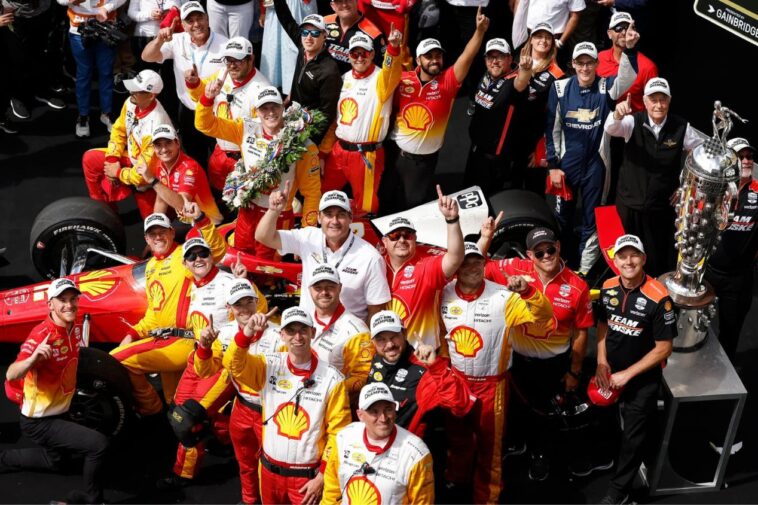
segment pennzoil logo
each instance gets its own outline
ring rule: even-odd
[[[274,417],[274,422],[277,427],[278,434],[284,437],[295,440],[300,440],[302,436],[308,429],[310,425],[310,417],[303,408],[299,407],[296,415],[295,410],[295,405],[291,401],[282,406]]]
[[[114,291],[117,285],[117,276],[112,272],[108,270],[98,270],[84,274],[78,278],[78,288],[83,295],[90,300],[95,300],[104,298]]]
[[[417,103],[404,108],[401,115],[407,126],[410,130],[425,131],[432,121],[432,114],[426,106]]]
[[[397,297],[393,296],[390,302],[389,310],[393,311],[400,317],[402,321],[405,321],[409,313],[408,308],[404,301]]]
[[[482,348],[483,346],[483,340],[480,334],[472,328],[465,326],[460,326],[453,329],[450,334],[450,338],[454,345],[456,352],[463,356],[468,358],[475,357]]]
[[[347,498],[347,503],[350,505],[381,505],[381,496],[374,483],[368,480],[365,476],[355,478],[351,479],[347,486],[346,492]]]
[[[355,99],[351,98],[346,98],[340,102],[339,107],[340,119],[340,123],[348,126],[352,125],[358,114],[358,104]]]

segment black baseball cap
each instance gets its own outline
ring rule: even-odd
[[[527,249],[532,250],[541,243],[548,242],[553,244],[557,242],[555,234],[551,229],[544,227],[535,227],[527,234],[526,243]]]

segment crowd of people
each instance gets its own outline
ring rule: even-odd
[[[110,354],[128,370],[137,413],[146,425],[168,421],[178,440],[175,467],[155,484],[164,490],[185,486],[197,476],[215,421],[229,413],[229,436],[239,465],[242,503],[435,503],[435,483],[464,503],[499,503],[503,492],[503,457],[529,451],[529,479],[540,483],[548,478],[561,435],[545,414],[561,395],[587,393],[597,409],[623,413],[613,454],[581,454],[569,462],[568,472],[577,478],[614,468],[604,503],[627,503],[653,424],[662,369],[676,334],[676,310],[658,276],[675,268],[673,200],[686,154],[705,140],[683,118],[669,113],[673,90],[652,61],[637,50],[639,2],[566,0],[516,0],[507,9],[486,0],[333,0],[327,4],[300,0],[187,0],[57,0],[68,11],[70,49],[76,64],[77,137],[88,137],[93,68],[97,67],[101,120],[111,134],[107,147],[84,152],[82,165],[89,196],[112,207],[133,195],[145,225],[147,310]],[[76,280],[61,278],[46,291],[50,316],[31,332],[6,378],[22,382],[21,429],[40,448],[0,451],[0,470],[58,468],[64,452],[83,453],[85,489],[71,494],[69,502],[103,502],[102,468],[109,440],[65,418],[74,390],[81,331]],[[433,182],[455,98],[468,96],[470,146],[461,188],[476,184],[489,196],[506,188],[526,189],[545,197],[561,229],[535,228],[526,236],[526,258],[494,260],[487,254],[502,215],[486,218],[476,242],[463,240],[458,201]],[[753,180],[754,147],[743,137],[729,141],[741,164],[735,221],[726,229],[705,273],[720,299],[720,339],[731,359],[749,306],[753,260],[758,250],[758,183]],[[228,273],[217,266],[229,246],[265,260],[292,254],[302,265],[300,304],[277,315],[240,261]],[[2,0],[0,28],[4,48],[19,47],[28,58],[55,57],[55,49],[25,42],[27,31],[51,26],[56,6]],[[626,233],[616,240],[612,260],[619,274],[605,281],[594,309],[586,279],[600,256],[594,208],[614,202]],[[403,211],[435,198],[448,245],[442,255],[425,255],[417,245],[417,225]],[[30,84],[16,90],[0,88],[0,99],[18,119],[27,117],[32,98],[55,109],[66,106],[51,94],[54,84],[29,75]],[[136,23],[130,40],[118,45],[84,35],[85,25],[114,22],[123,12]],[[378,248],[351,231],[355,215],[392,215]],[[113,115],[114,59],[122,66],[132,55],[137,73],[121,82],[130,96]],[[585,360],[591,328],[597,329],[596,369],[588,370]],[[445,446],[427,445],[430,424],[446,432]],[[215,226],[236,216],[234,235],[222,237]],[[177,219],[192,226],[183,245],[177,242]],[[160,372],[162,398],[145,376]]]

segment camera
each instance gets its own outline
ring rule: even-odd
[[[89,46],[99,39],[109,47],[115,47],[129,38],[123,31],[125,27],[124,23],[120,20],[113,22],[101,22],[93,18],[79,26],[79,33],[85,46]]]

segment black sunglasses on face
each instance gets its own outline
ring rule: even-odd
[[[301,37],[305,38],[309,35],[314,38],[318,38],[321,34],[322,33],[320,30],[316,29],[301,29]]]
[[[623,23],[615,26],[614,26],[612,30],[617,33],[620,33],[627,30],[628,29],[630,25],[625,23]]]
[[[401,238],[405,238],[407,240],[415,239],[416,235],[415,231],[407,230],[395,230],[385,235],[392,241],[397,241]]]
[[[546,249],[537,251],[534,251],[534,255],[537,259],[541,259],[546,255],[550,256],[554,255],[557,251],[557,249],[555,246],[551,246]]]
[[[184,257],[184,259],[191,262],[196,260],[198,257],[204,259],[210,257],[210,251],[203,248],[197,251],[192,251],[188,253]]]

